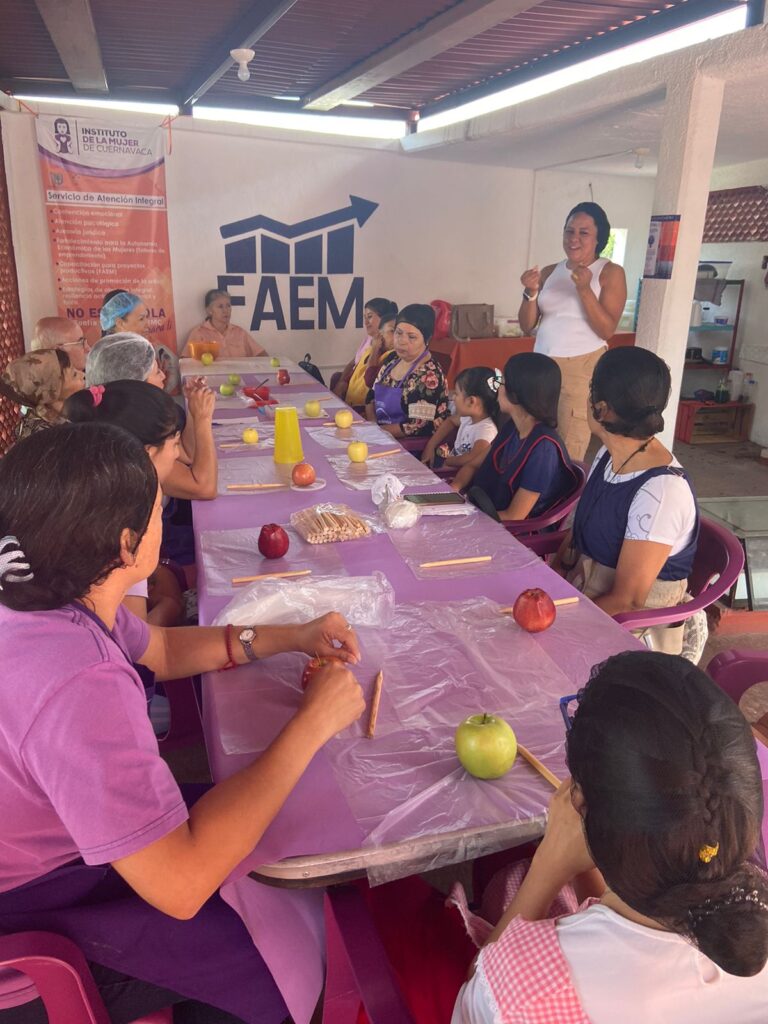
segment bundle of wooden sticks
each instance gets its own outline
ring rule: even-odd
[[[310,544],[317,544],[351,540],[370,534],[370,528],[366,522],[351,511],[341,507],[332,511],[320,506],[314,506],[295,513],[291,518],[292,524],[303,538]]]

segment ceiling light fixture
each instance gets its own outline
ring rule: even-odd
[[[193,108],[193,117],[197,119],[234,123],[267,128],[285,129],[381,140],[402,138],[406,130],[405,121],[399,120],[307,113],[219,108],[196,104]]]
[[[180,112],[176,104],[147,102],[61,97],[50,97],[27,94],[22,92],[12,94],[15,99],[34,104],[49,104],[57,106],[90,107],[95,109],[132,112],[148,114],[176,116]]]
[[[238,48],[230,51],[230,55],[235,62],[239,65],[237,73],[238,79],[242,82],[247,82],[250,78],[250,71],[248,67],[249,62],[253,60],[255,55],[255,51],[249,48]]]

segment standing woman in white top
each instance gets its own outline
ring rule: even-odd
[[[597,203],[583,202],[572,208],[565,222],[563,244],[566,259],[539,270],[538,265],[526,271],[521,278],[524,289],[519,315],[520,326],[527,335],[536,331],[535,351],[552,357],[560,367],[562,382],[557,428],[573,460],[583,460],[590,440],[590,430],[587,418],[587,403],[589,384],[595,364],[604,351],[606,343],[615,332],[626,301],[627,287],[623,268],[599,256],[609,241],[610,224],[604,210]]]

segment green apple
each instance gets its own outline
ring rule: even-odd
[[[280,367],[280,359],[274,355],[270,360],[270,366],[274,368]]]
[[[212,353],[208,352],[205,352],[201,355],[200,360],[202,364],[207,366],[212,365],[214,361],[214,357]]]
[[[316,400],[308,400],[304,406],[304,412],[307,417],[314,418],[320,417],[322,412],[320,402]]]
[[[247,427],[242,434],[242,439],[245,444],[257,444],[259,439],[258,431],[252,427]]]
[[[228,379],[229,383],[235,386],[239,385],[241,383],[241,379],[240,375],[232,373],[234,374],[229,374]]]
[[[335,414],[334,420],[337,427],[341,429],[347,429],[352,425],[353,417],[351,410],[347,409],[340,409]]]
[[[233,385],[228,383],[222,383],[219,388],[219,392],[221,396],[227,397],[232,396],[235,390]]]
[[[348,445],[347,452],[350,461],[354,463],[362,463],[366,461],[368,454],[368,447],[365,442],[357,441],[353,441]]]
[[[455,734],[455,747],[460,762],[469,773],[480,779],[494,779],[502,777],[511,769],[517,754],[517,740],[514,732],[504,720],[495,715],[484,713],[470,716],[459,725]]]

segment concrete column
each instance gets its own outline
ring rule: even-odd
[[[723,79],[706,76],[689,65],[680,69],[681,74],[668,82],[661,138],[653,210],[654,214],[677,214],[681,216],[679,235],[671,280],[643,280],[636,343],[658,354],[670,366],[672,378],[671,398],[665,414],[665,430],[661,439],[668,448],[672,446],[691,311],[725,84]]]

